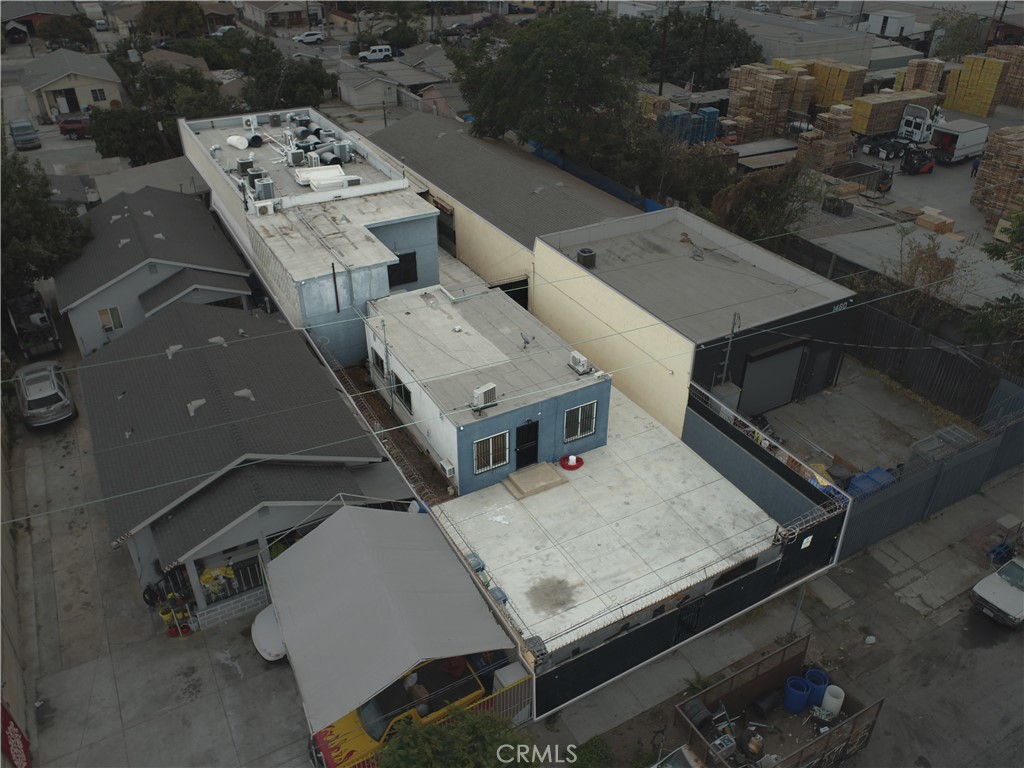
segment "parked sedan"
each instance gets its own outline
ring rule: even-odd
[[[33,428],[57,423],[74,418],[78,413],[72,398],[69,383],[63,369],[57,362],[45,361],[22,367],[15,375],[15,382],[22,416],[27,427]]]

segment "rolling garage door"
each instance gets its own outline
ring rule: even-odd
[[[799,374],[807,345],[807,340],[797,339],[766,347],[748,354],[746,359],[738,408],[741,413],[749,415],[758,415],[791,402],[795,393]]]

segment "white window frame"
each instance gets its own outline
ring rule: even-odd
[[[103,308],[98,311],[103,332],[110,333],[123,328],[123,322],[119,310],[117,306],[107,308]],[[104,313],[106,313],[106,318],[109,322],[104,321]]]
[[[510,435],[509,431],[503,431],[473,442],[473,454],[474,474],[480,474],[508,464],[510,460]],[[488,453],[489,455],[489,461],[488,465],[482,467],[478,465],[479,452],[478,446],[483,443],[489,443]],[[504,456],[495,456],[495,447],[493,442],[494,438],[504,436]]]
[[[103,102],[107,101],[105,92],[105,88],[92,88],[91,91],[92,101]]]
[[[593,435],[596,431],[597,417],[597,399],[566,410],[564,415],[563,430],[563,442],[567,443]],[[571,413],[577,413],[577,427],[576,434],[570,435],[568,431],[568,426],[569,418]],[[592,408],[592,415],[589,427],[589,431],[584,431],[583,409]]]

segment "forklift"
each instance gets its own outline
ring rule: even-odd
[[[931,174],[936,166],[936,160],[934,154],[929,150],[918,147],[912,147],[907,149],[901,161],[900,172],[906,175],[914,175]]]
[[[877,192],[884,194],[889,192],[892,188],[894,175],[894,166],[888,164],[884,165],[875,166],[880,169],[880,173],[876,188]]]

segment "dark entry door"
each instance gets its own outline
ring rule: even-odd
[[[516,468],[519,469],[537,463],[538,457],[538,445],[539,423],[531,420],[516,429]]]

